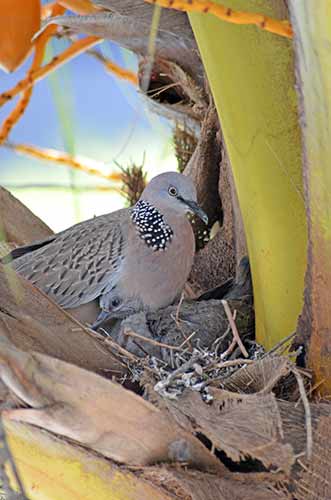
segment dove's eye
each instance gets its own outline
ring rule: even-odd
[[[168,190],[168,193],[172,196],[176,196],[178,195],[178,191],[177,191],[176,187],[172,186],[170,186]]]
[[[121,303],[120,299],[116,297],[113,300],[112,298],[111,304],[113,308],[117,308]]]

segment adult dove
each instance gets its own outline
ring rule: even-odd
[[[133,207],[120,210],[82,222],[48,238],[14,250],[11,254],[11,265],[23,276],[44,292],[62,307],[75,313],[86,306],[93,306],[93,315],[89,312],[89,320],[92,324],[98,315],[114,309],[113,296],[118,295],[122,302],[128,301],[135,304],[136,312],[140,310],[153,311],[171,304],[177,299],[182,291],[191,269],[195,251],[195,239],[187,214],[192,213],[198,216],[207,224],[208,217],[197,204],[196,188],[190,178],[176,172],[167,172],[154,177],[144,190],[139,200]]]

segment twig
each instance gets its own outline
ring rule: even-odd
[[[121,346],[111,338],[106,338],[105,340],[104,338],[104,343],[108,344],[111,347],[115,349],[122,355],[126,357],[132,361],[137,362],[138,360],[138,358],[134,355]]]
[[[180,344],[179,349],[182,349],[185,344],[189,342],[194,335],[196,335],[197,331],[193,331],[195,332],[191,332],[193,333],[188,336],[190,337],[188,337],[184,340],[182,344]],[[192,348],[191,344],[190,343],[190,348]]]
[[[296,369],[292,369],[292,372],[296,379],[298,386],[300,394],[301,399],[304,407],[305,413],[306,435],[306,456],[309,461],[312,457],[312,449],[313,445],[312,430],[312,419],[310,406],[302,378],[300,374]]]
[[[216,368],[221,368],[219,369],[235,366],[245,364],[252,364],[256,362],[255,360],[247,359],[234,359],[236,360],[231,360],[225,361],[221,363],[212,364],[211,366],[208,366],[207,371],[209,371]]]
[[[222,353],[221,352],[220,358],[223,359],[232,353],[237,344],[237,342],[235,338],[234,338],[228,348]]]
[[[1,106],[13,98],[18,94],[24,91],[34,85],[34,83],[42,79],[47,75],[64,64],[71,60],[95,45],[102,42],[102,38],[89,36],[78,40],[66,49],[60,54],[56,56],[48,63],[32,72],[26,77],[19,82],[11,89],[0,94],[0,106]]]
[[[142,76],[141,81],[141,88],[143,93],[147,92],[149,87],[153,68],[155,59],[155,55],[157,36],[160,22],[161,12],[161,7],[157,5],[154,6],[149,37],[147,54],[145,66]]]
[[[177,304],[175,319],[176,325],[179,329],[179,315],[180,309],[184,299],[184,292],[182,292],[178,305]]]
[[[223,306],[230,325],[232,330],[233,336],[237,343],[244,357],[246,358],[249,356],[247,351],[240,338],[239,333],[237,329],[236,324],[232,316],[232,314],[229,306],[227,301],[223,299],[224,300],[221,300]]]
[[[309,395],[310,397],[315,390],[316,392],[316,389],[326,382],[326,380],[328,379],[324,378],[318,382],[315,383],[309,390],[308,396]]]
[[[277,351],[282,347],[289,341],[293,339],[295,337],[296,333],[294,332],[286,337],[276,344],[273,348],[263,355],[261,359],[262,359],[272,354]]]
[[[184,363],[178,368],[168,375],[166,379],[163,381],[159,381],[155,386],[155,390],[157,391],[164,390],[176,377],[182,373],[186,372],[187,370],[191,369],[196,362],[198,358],[196,356],[192,356],[191,359]]]
[[[104,65],[105,68],[119,77],[135,85],[138,85],[138,78],[136,74],[130,70],[123,68],[119,66],[115,63],[107,58],[100,52],[94,49],[89,49],[85,52],[92,56]]]
[[[127,327],[124,331],[124,335],[126,336],[130,336],[136,338],[137,338],[143,341],[159,347],[165,348],[171,350],[178,351],[183,350],[179,347],[166,344],[157,341],[153,339],[150,339],[139,334],[135,332],[128,328]]]
[[[0,129],[0,144],[3,144],[6,140],[12,128],[19,120],[24,113],[30,101],[33,90],[33,85],[25,89],[17,104],[6,119],[4,121]],[[35,52],[32,64],[26,75],[26,80],[29,80],[31,76],[38,70],[39,70],[42,63],[47,43],[57,30],[57,26],[49,25],[41,34],[35,44]],[[51,15],[58,15],[64,12],[65,9],[60,5],[54,4],[51,10]]]
[[[189,341],[191,337],[195,334],[195,332],[188,337],[187,338],[184,332],[184,331],[181,326],[181,321],[179,317],[179,314],[181,306],[185,297],[185,295],[184,290],[182,293],[178,304],[176,310],[175,318],[173,318],[172,314],[171,316],[174,320],[178,329],[179,329],[184,339],[184,344],[187,342],[189,342],[189,346],[192,351],[192,346],[190,342]]]
[[[54,162],[60,165],[68,165],[73,168],[109,181],[117,182],[122,180],[121,174],[113,171],[108,174],[103,174],[102,169],[104,168],[105,164],[89,158],[85,158],[81,159],[75,156],[73,156],[65,152],[49,148],[42,148],[37,146],[25,144],[17,144],[6,141],[5,146],[8,148],[13,150],[18,153],[40,159]]]

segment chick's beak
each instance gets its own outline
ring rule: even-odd
[[[207,225],[208,223],[208,218],[207,214],[203,211],[201,207],[199,207],[197,203],[195,201],[191,200],[180,199],[182,200],[184,204],[186,204],[189,209],[190,212],[196,215]]]

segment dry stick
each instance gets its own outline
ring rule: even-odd
[[[190,341],[195,334],[196,336],[197,331],[195,331],[191,333],[182,343],[181,345],[180,343],[179,349],[182,349],[184,345]],[[192,346],[190,343],[190,347],[192,350]]]
[[[117,350],[119,354],[131,361],[137,363],[141,362],[141,359],[131,353],[121,346],[115,341],[109,337],[105,339],[104,338],[104,343],[106,343],[112,349]],[[154,374],[154,370],[148,366],[146,364],[143,368],[150,372]],[[123,361],[121,359],[121,363],[125,366]]]
[[[264,30],[284,37],[291,38],[293,37],[293,31],[290,23],[286,20],[277,20],[264,15],[263,14],[238,11],[232,9],[208,0],[144,0],[148,3],[159,5],[163,7],[170,8],[186,12],[199,12],[205,14],[209,13],[224,21],[235,24],[244,25],[255,25]]]
[[[104,343],[115,349],[122,355],[126,357],[132,361],[137,362],[138,358],[134,355],[121,346],[111,338],[106,338],[105,340],[104,338]]]
[[[233,339],[231,343],[227,349],[222,353],[221,352],[220,358],[223,359],[232,353],[235,348],[237,344],[236,339]]]
[[[324,378],[318,382],[315,383],[309,390],[308,395],[311,396],[316,389],[326,382],[326,380],[328,379]]]
[[[78,40],[60,54],[56,56],[47,64],[37,70],[32,72],[25,78],[19,82],[10,90],[0,94],[0,107],[18,94],[33,86],[37,82],[53,71],[87,50],[88,49],[103,41],[101,38],[91,36]]]
[[[193,367],[193,366],[197,360],[195,356],[192,356],[188,361],[184,363],[178,368],[168,375],[166,379],[164,381],[160,381],[156,384],[155,388],[157,387],[163,389],[167,387],[177,376],[178,375],[185,372]]]
[[[223,299],[221,302],[223,306],[230,325],[232,330],[233,336],[237,343],[244,357],[248,357],[249,356],[247,351],[240,338],[239,333],[237,329],[236,324],[232,316],[232,314],[229,306],[227,301]]]
[[[33,145],[19,144],[9,142],[5,142],[5,146],[20,154],[28,155],[36,158],[54,162],[60,164],[66,164],[73,168],[109,181],[122,181],[122,174],[115,172],[106,175],[96,168],[90,167],[75,157],[63,152],[48,148],[41,148]]]
[[[183,291],[180,298],[179,302],[176,309],[176,312],[174,320],[175,320],[176,326],[180,331],[184,339],[183,345],[184,344],[187,342],[189,342],[189,344],[190,349],[192,350],[192,346],[190,342],[189,341],[192,336],[197,332],[194,332],[188,337],[187,338],[181,326],[180,321],[179,314],[181,306],[185,297],[184,291]],[[173,318],[172,314],[171,317]]]
[[[148,90],[150,82],[153,67],[155,58],[156,41],[160,20],[161,12],[161,8],[157,4],[154,8],[148,44],[147,56],[146,61],[141,80],[141,89],[144,94]]]
[[[221,368],[219,369],[235,366],[245,364],[252,364],[256,362],[255,360],[247,359],[234,359],[236,360],[231,360],[225,361],[221,363],[217,363],[207,368],[207,371],[212,370],[216,368]]]
[[[182,292],[181,295],[178,305],[177,305],[175,317],[176,326],[179,328],[179,315],[180,309],[184,299],[184,292]]]
[[[312,451],[313,443],[312,432],[313,434],[312,427],[312,419],[310,405],[307,396],[302,378],[298,371],[296,369],[292,369],[292,373],[293,373],[296,379],[298,386],[300,394],[301,399],[304,407],[305,413],[306,435],[306,455],[309,461],[312,457]]]
[[[90,49],[85,52],[92,56],[103,64],[106,69],[111,72],[115,74],[121,78],[135,85],[138,85],[138,78],[137,74],[129,70],[123,68],[119,66],[115,63],[107,58],[101,53],[98,50]]]
[[[262,359],[272,354],[277,351],[282,347],[290,340],[291,340],[295,337],[296,333],[294,332],[283,339],[279,342],[270,350],[262,356]]]
[[[139,334],[128,328],[125,328],[124,333],[125,336],[129,336],[132,337],[137,338],[143,341],[159,347],[166,348],[170,350],[179,351],[183,351],[180,347],[169,345],[153,340],[155,339],[150,339]]]

